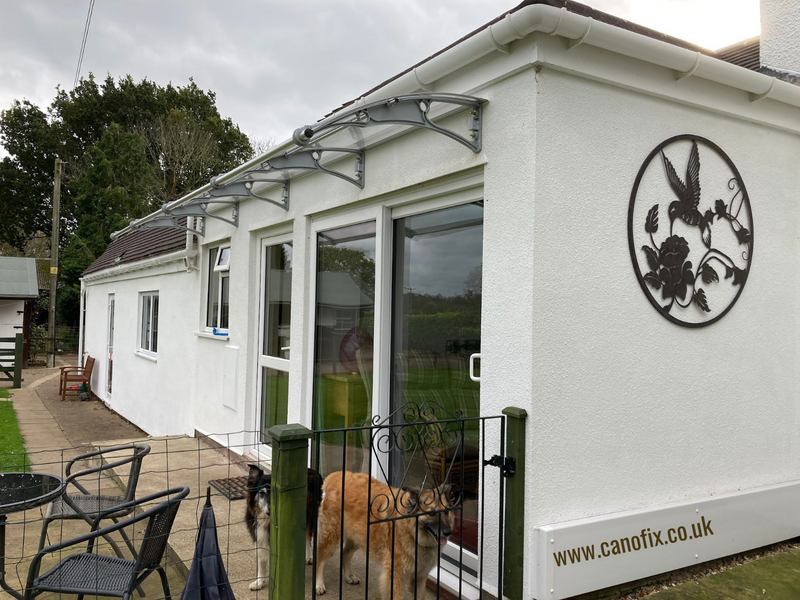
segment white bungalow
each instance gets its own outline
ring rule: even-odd
[[[99,359],[94,388],[112,408],[152,434],[212,434],[270,457],[263,433],[272,424],[289,421],[319,429],[350,426],[388,413],[407,400],[431,400],[469,415],[496,415],[509,405],[527,410],[523,598],[562,598],[653,575],[800,535],[796,506],[800,499],[798,333],[798,282],[790,276],[798,251],[800,163],[800,4],[791,0],[763,0],[762,38],[714,53],[570,1],[526,2],[314,124],[300,127],[292,139],[126,228],[83,277],[84,352]],[[496,557],[497,532],[488,527],[482,552]],[[486,560],[484,586],[496,592],[496,571]],[[469,378],[480,353],[480,384]],[[484,499],[487,514],[497,513],[497,500]]]

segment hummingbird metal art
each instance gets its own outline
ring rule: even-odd
[[[682,181],[662,149],[661,153],[667,177],[671,188],[678,198],[669,205],[668,214],[670,221],[670,233],[675,220],[679,219],[688,225],[700,228],[702,240],[707,249],[711,247],[711,224],[714,214],[709,208],[704,215],[698,209],[701,191],[699,180],[700,163],[698,145],[693,140],[686,172],[686,182]]]

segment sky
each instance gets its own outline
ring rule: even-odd
[[[159,84],[185,85],[191,76],[202,89],[215,91],[220,113],[236,122],[247,135],[281,142],[296,128],[312,122],[514,7],[516,0],[294,0],[290,2],[274,0],[96,0],[80,75],[104,79],[108,73],[116,78],[129,74],[137,80],[145,77]],[[27,99],[44,109],[51,103],[57,86],[71,90],[75,75],[89,0],[0,0],[0,110],[8,108],[15,99]],[[758,0],[587,0],[590,6],[714,50],[760,34]]]

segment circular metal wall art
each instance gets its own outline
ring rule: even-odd
[[[662,142],[649,155],[640,168],[631,194],[628,217],[628,233],[630,252],[636,276],[646,296],[659,313],[672,322],[685,327],[702,327],[721,319],[733,306],[741,294],[749,274],[753,251],[753,219],[748,195],[740,174],[733,162],[716,144],[699,136],[681,135]]]

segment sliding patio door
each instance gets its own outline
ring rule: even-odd
[[[290,330],[292,263],[293,248],[291,242],[271,243],[264,241],[261,249],[262,263],[262,296],[260,326],[260,350],[258,360],[258,370],[260,397],[259,434],[261,443],[270,445],[271,439],[267,432],[271,426],[287,423],[290,355]]]
[[[393,271],[391,411],[398,422],[410,415],[431,415],[437,420],[480,417],[479,384],[470,377],[470,364],[480,352],[483,231],[483,201],[397,219],[394,223],[394,266]],[[464,491],[462,513],[457,515],[455,533],[451,539],[468,552],[478,553],[479,456],[480,458],[479,421],[467,421],[462,434],[433,436],[431,445],[412,452],[395,451],[391,463],[393,484],[431,487],[451,482]],[[445,552],[444,560],[462,553]]]

